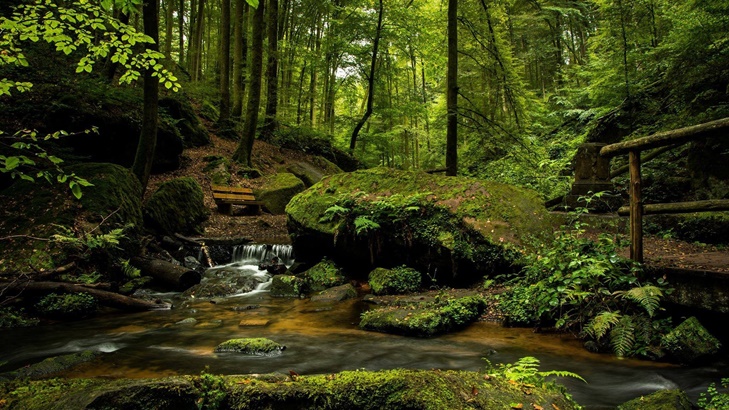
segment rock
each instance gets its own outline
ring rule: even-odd
[[[267,356],[280,355],[286,347],[269,339],[263,338],[242,338],[238,339],[232,339],[218,345],[215,349],[216,353],[227,352],[244,353],[242,354],[261,356]]]
[[[191,256],[185,256],[184,259],[183,265],[189,269],[196,270],[202,269],[202,265],[195,257]]]
[[[175,125],[179,132],[186,148],[203,146],[210,144],[210,136],[208,131],[203,125],[194,110],[188,98],[165,97],[160,99],[158,104],[162,112],[165,112],[170,118],[174,120]]]
[[[341,271],[332,261],[326,260],[322,260],[322,261],[301,274],[301,278],[307,283],[307,290],[314,291],[320,291],[347,283],[347,279],[342,275]]]
[[[679,362],[685,364],[690,364],[700,359],[717,353],[721,347],[721,343],[705,329],[695,317],[690,317],[670,332],[664,336],[661,345],[671,356]]]
[[[230,169],[230,159],[220,156],[210,156],[203,159],[208,162],[203,169],[210,179],[211,183],[215,185],[221,185],[225,186],[230,185],[231,178]]]
[[[306,282],[301,278],[291,275],[275,275],[272,279],[272,283],[270,289],[271,296],[276,297],[293,297],[298,298],[306,293]]]
[[[311,302],[339,302],[357,297],[357,291],[350,283],[330,288],[323,291],[318,294],[311,297]]]
[[[421,285],[421,273],[415,270],[404,266],[392,269],[377,268],[370,272],[368,280],[373,293],[377,295],[400,294],[414,292],[418,291]]]
[[[270,320],[262,318],[246,318],[239,321],[239,327],[258,327],[265,326],[269,325],[270,321]]]
[[[70,354],[47,358],[40,362],[22,368],[15,371],[0,374],[0,381],[18,379],[37,379],[47,377],[60,372],[71,368],[77,365],[88,362],[96,358],[100,353],[92,351],[84,351],[82,352]]]
[[[409,305],[402,305],[387,307],[382,307],[367,311],[361,315],[360,328],[379,332],[401,334],[412,336],[428,337],[458,329],[478,319],[487,305],[481,296],[467,296],[463,297],[434,302],[425,302]]]
[[[145,224],[161,233],[203,234],[203,230],[200,224],[209,218],[209,213],[203,201],[202,189],[196,181],[188,176],[164,182],[145,204],[143,209]]]
[[[487,274],[512,270],[521,251],[529,251],[532,238],[547,239],[552,231],[549,215],[535,192],[503,184],[463,177],[447,177],[412,171],[400,171],[385,167],[330,176],[293,198],[287,207],[288,227],[298,261],[315,261],[327,255],[350,271],[364,275],[376,266],[397,266],[405,264],[437,280],[439,285],[461,282],[472,283]]]
[[[293,174],[298,178],[303,181],[306,187],[310,187],[317,183],[325,176],[343,172],[339,167],[322,157],[318,156],[313,159],[312,163],[302,161],[293,163],[287,167],[287,171]]]
[[[223,324],[222,320],[212,320],[210,321],[202,322],[195,325],[195,328],[200,329],[212,329],[221,327]]]
[[[264,203],[265,208],[274,214],[284,214],[286,206],[293,197],[301,192],[305,189],[304,183],[294,175],[290,173],[279,173],[264,178],[260,189],[254,190],[254,194],[256,199]]]
[[[184,319],[175,323],[177,325],[188,326],[192,326],[196,325],[198,321],[194,318],[187,318],[185,319]]]
[[[629,401],[618,406],[618,410],[691,410],[693,407],[686,393],[676,388],[671,390],[661,390],[646,396],[642,396]]]

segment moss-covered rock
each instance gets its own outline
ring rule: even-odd
[[[88,180],[93,186],[83,188],[81,200],[75,199],[65,185],[57,184],[48,185],[44,180],[33,183],[25,181],[19,181],[0,193],[0,200],[3,204],[4,215],[0,220],[0,236],[17,236],[17,238],[6,241],[0,247],[0,273],[19,272],[27,271],[29,265],[38,270],[52,269],[65,263],[66,252],[63,246],[53,242],[33,240],[23,236],[42,238],[49,238],[60,231],[59,225],[69,229],[80,227],[87,233],[99,227],[97,233],[107,233],[113,229],[131,225],[137,227],[142,227],[141,194],[141,185],[134,175],[127,169],[117,165],[106,163],[87,163],[67,167],[67,172],[72,172]],[[130,252],[134,252],[133,246],[125,246]]]
[[[370,272],[368,280],[373,293],[377,295],[400,294],[418,291],[422,282],[422,278],[420,272],[408,267],[403,266],[392,269],[377,268]]]
[[[544,386],[524,386],[499,376],[485,378],[483,373],[464,371],[395,370],[373,371],[347,371],[330,375],[298,376],[295,380],[283,375],[261,375],[177,377],[149,380],[78,379],[33,381],[21,384],[0,384],[0,396],[4,397],[9,409],[40,409],[47,410],[119,408],[134,410],[151,409],[180,409],[221,408],[240,410],[269,409],[359,409],[363,410],[398,409],[417,409],[432,410],[476,408],[481,409],[540,408],[570,410],[580,408],[556,386],[548,384]]]
[[[472,282],[486,274],[510,268],[520,251],[529,250],[534,238],[545,238],[552,230],[548,215],[536,193],[507,185],[468,178],[436,176],[420,172],[399,171],[386,167],[330,176],[292,199],[287,208],[289,230],[296,254],[301,258],[316,259],[328,254],[349,271],[358,271],[364,275],[377,266],[394,266],[406,264],[439,280],[459,279]]]
[[[390,333],[427,337],[458,329],[478,319],[486,307],[486,301],[480,296],[467,296],[459,298],[442,300],[431,302],[382,307],[368,311],[362,314],[360,325],[361,329]]]
[[[685,392],[676,389],[670,390],[661,390],[646,396],[642,396],[629,401],[618,406],[618,410],[691,410],[693,407]]]
[[[260,188],[254,191],[256,199],[263,202],[265,207],[273,214],[281,214],[285,213],[286,206],[293,197],[305,189],[304,183],[294,175],[290,173],[280,173],[264,177]]]
[[[311,302],[323,302],[327,303],[340,302],[345,300],[352,299],[357,297],[357,290],[350,284],[348,283],[343,285],[337,286],[324,290],[317,294],[311,297]]]
[[[681,363],[690,364],[697,360],[717,353],[721,347],[721,343],[702,326],[696,317],[690,317],[670,332],[663,337],[662,346],[672,357]]]
[[[208,162],[203,169],[203,170],[209,177],[212,184],[217,185],[222,185],[226,186],[230,184],[231,180],[230,165],[230,159],[220,156],[211,156],[204,159]]]
[[[241,338],[239,339],[232,339],[222,343],[215,348],[215,353],[232,352],[260,356],[269,356],[281,354],[287,347],[266,338]]]
[[[346,283],[347,279],[343,276],[339,267],[333,262],[329,260],[323,260],[311,268],[301,274],[301,277],[305,282],[307,286],[307,290],[314,291],[321,291],[332,287],[341,285]]]
[[[161,98],[158,103],[163,115],[169,116],[174,122],[182,138],[185,147],[197,147],[206,145],[210,143],[210,136],[208,130],[203,125],[194,110],[189,99],[176,95],[171,97]]]
[[[306,282],[301,278],[291,275],[275,275],[272,279],[272,283],[270,289],[271,296],[276,297],[291,297],[298,298],[305,294],[307,290]]]
[[[38,363],[32,364],[11,372],[0,374],[0,381],[18,379],[35,379],[47,377],[71,368],[80,364],[88,362],[97,357],[101,353],[90,351],[84,351],[82,352],[47,358]]]
[[[197,181],[189,177],[183,177],[163,183],[144,205],[144,218],[146,225],[162,233],[203,234],[201,223],[208,219],[209,213],[203,202],[203,192]]]
[[[300,161],[292,164],[287,167],[287,171],[293,174],[304,182],[306,187],[310,187],[317,183],[326,175],[331,175],[343,172],[339,167],[322,157],[316,156],[309,162]]]

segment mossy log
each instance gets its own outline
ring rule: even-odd
[[[144,275],[150,276],[160,283],[171,287],[177,290],[182,291],[200,283],[201,279],[200,273],[182,266],[176,265],[163,260],[145,257],[135,257],[131,259],[131,264],[140,269]]]
[[[729,210],[729,200],[715,199],[717,200],[709,200],[685,202],[654,204],[648,204],[643,206],[643,215],[669,214],[702,212],[725,211]],[[630,207],[621,207],[618,211],[619,216],[625,216],[629,215]]]
[[[142,311],[164,309],[169,309],[169,305],[165,303],[160,303],[143,300],[103,290],[86,287],[81,285],[59,282],[0,282],[0,287],[3,291],[3,294],[8,296],[15,295],[20,292],[25,293],[43,294],[58,293],[86,293],[92,296],[102,305],[122,310],[131,311]]]

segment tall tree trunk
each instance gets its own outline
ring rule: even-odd
[[[278,92],[278,0],[268,0],[267,19],[268,53],[266,77],[267,81],[267,100],[265,114],[265,121],[262,130],[262,135],[272,135],[277,128]]]
[[[350,140],[349,150],[353,155],[358,135],[360,131],[371,115],[373,110],[374,93],[375,89],[375,75],[378,51],[382,28],[383,15],[384,9],[383,4],[383,0],[379,0],[379,4],[378,21],[373,46],[373,51],[368,82],[368,86],[367,107],[363,116],[356,125],[352,133]]]
[[[315,126],[315,121],[316,109],[315,105],[316,97],[316,90],[318,78],[318,74],[317,65],[312,63],[311,68],[309,91],[309,123],[312,128]],[[320,58],[321,46],[322,25],[320,21],[322,19],[318,19],[316,30],[314,33],[315,53],[315,61]]]
[[[242,114],[243,94],[243,73],[245,66],[244,54],[245,38],[248,34],[243,30],[248,25],[243,21],[247,15],[246,11],[247,7],[245,0],[235,0],[234,25],[233,77],[233,104],[232,115],[234,119],[239,120]]]
[[[172,41],[172,36],[174,23],[173,19],[174,11],[175,0],[165,0],[165,34],[164,53],[166,58],[171,61]]]
[[[151,171],[157,140],[158,105],[159,87],[159,79],[153,76],[154,71],[150,68],[144,71],[143,82],[143,93],[144,93],[142,130],[137,149],[134,162],[132,166],[132,171],[142,184],[143,189],[142,194],[146,189]],[[143,4],[143,17],[144,33],[153,39],[154,43],[146,45],[149,49],[157,50],[159,37],[158,17],[159,9],[159,0],[146,0]]]
[[[184,67],[184,59],[185,55],[184,48],[184,27],[185,5],[185,0],[179,0],[178,15],[178,24],[179,40],[179,44],[178,63],[180,67]]]
[[[218,121],[221,124],[227,122],[230,117],[231,104],[230,85],[230,7],[230,0],[222,0],[221,6],[220,47],[220,113]]]
[[[198,9],[196,15],[196,25],[194,35],[193,44],[191,50],[191,54],[190,58],[191,62],[190,73],[193,81],[197,81],[200,80],[200,74],[202,66],[202,44],[204,23],[205,17],[204,12],[205,4],[205,0],[197,0]]]
[[[446,147],[446,176],[456,176],[458,168],[457,143],[457,128],[458,108],[457,104],[458,90],[458,49],[457,10],[458,0],[448,0],[448,27],[447,31],[448,35],[447,90],[447,124]]]
[[[252,17],[252,36],[251,53],[250,82],[248,86],[248,98],[245,118],[242,136],[237,148],[233,155],[233,160],[244,164],[251,167],[251,157],[258,119],[258,113],[260,105],[261,89],[261,78],[263,58],[264,7],[262,2],[261,2]]]

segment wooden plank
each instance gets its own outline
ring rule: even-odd
[[[264,203],[260,201],[242,200],[227,200],[222,203],[234,205],[256,205],[260,206],[265,204]]]
[[[218,192],[223,193],[241,193],[252,194],[253,192],[254,191],[250,188],[238,187],[230,187],[226,186],[212,185],[211,188],[214,193]]]
[[[254,201],[256,200],[254,196],[253,195],[241,194],[232,194],[218,193],[214,193],[212,197],[216,200],[247,200]]]
[[[611,157],[627,153],[631,151],[640,151],[672,144],[678,144],[687,142],[696,139],[712,136],[729,136],[729,118],[726,118],[710,122],[688,127],[658,133],[645,137],[625,142],[608,145],[601,149],[600,155],[607,157]]]
[[[641,263],[643,262],[643,235],[642,224],[643,210],[641,186],[642,185],[641,172],[641,166],[640,151],[629,151],[630,183],[630,233],[631,237],[630,258],[635,261]]]
[[[710,200],[683,202],[670,203],[648,204],[643,206],[643,215],[666,214],[674,214],[700,212],[723,211],[729,211],[729,200],[725,199],[720,200]],[[618,211],[619,215],[624,216],[629,215],[629,207],[621,207]]]

